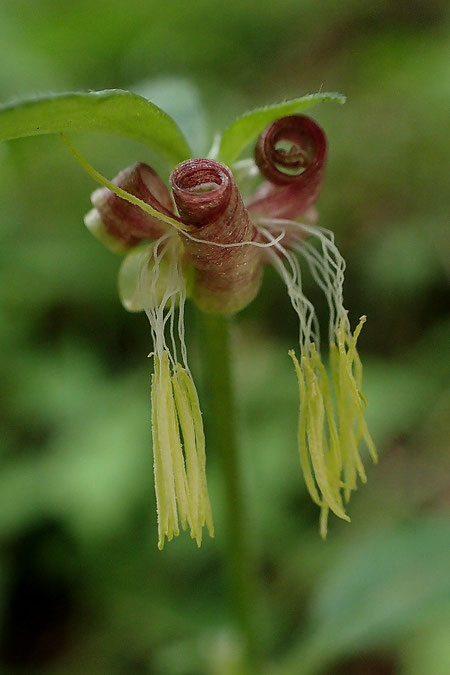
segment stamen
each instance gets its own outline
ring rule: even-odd
[[[330,344],[330,376],[323,363],[318,350],[318,332],[313,305],[303,295],[300,270],[297,259],[278,242],[266,253],[286,284],[291,301],[300,321],[300,362],[292,349],[289,353],[296,369],[300,398],[298,437],[300,460],[306,486],[314,502],[321,507],[320,534],[325,539],[329,510],[346,521],[350,521],[344,506],[357,486],[358,477],[364,484],[367,479],[359,448],[360,442],[364,441],[374,462],[377,462],[377,452],[364,417],[366,400],[362,392],[362,367],[357,351],[357,341],[366,317],[362,317],[352,336],[343,300],[343,289],[345,262],[334,243],[333,233],[323,229],[282,219],[261,219],[258,223],[263,236],[274,243],[274,238],[270,231],[279,232],[283,227],[289,238],[289,231],[295,229],[316,239],[320,245],[320,251],[309,241],[294,244],[294,248],[308,263],[312,276],[325,294],[330,312],[329,340]]]
[[[200,547],[202,540],[202,529],[206,524],[210,537],[214,537],[214,529],[206,481],[206,466],[205,443],[201,413],[194,383],[189,372],[178,363],[172,367],[169,353],[165,350],[161,356],[155,355],[155,371],[152,377],[151,395],[152,405],[155,485],[157,502],[158,522],[158,547],[163,549],[165,537],[170,541],[173,536],[179,534],[179,519],[184,530],[189,525],[191,536]]]
[[[191,536],[196,539],[198,546],[201,546],[203,526],[207,526],[210,536],[214,537],[214,529],[206,481],[206,466],[205,443],[201,413],[197,393],[191,376],[181,365],[177,364],[172,380],[179,423],[183,438],[186,461],[190,512],[191,516]]]
[[[152,423],[155,486],[158,517],[158,546],[162,550],[165,540],[179,534],[180,526],[184,529],[189,528],[191,535],[200,547],[202,539],[202,528],[207,526],[210,536],[215,536],[206,480],[205,440],[201,413],[196,389],[189,370],[184,335],[184,305],[186,298],[186,284],[181,261],[182,245],[178,237],[168,233],[157,241],[129,254],[122,265],[121,274],[122,284],[126,278],[127,288],[126,306],[133,305],[133,309],[144,309],[149,320],[154,344],[154,371],[151,380]],[[180,347],[182,364],[178,362],[177,341]],[[126,294],[121,287],[122,298]]]

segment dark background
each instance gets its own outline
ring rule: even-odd
[[[350,503],[351,525],[333,520],[326,544],[318,537],[318,515],[303,486],[296,449],[297,387],[287,350],[295,345],[297,325],[283,285],[269,271],[259,298],[237,318],[235,372],[238,391],[243,470],[249,509],[249,539],[255,551],[262,606],[257,608],[269,674],[446,675],[450,670],[450,621],[447,421],[448,417],[448,320],[445,316],[449,133],[448,116],[449,10],[443,1],[344,0],[241,0],[235,3],[80,0],[0,0],[0,98],[4,101],[42,92],[119,87],[146,93],[179,120],[200,155],[215,133],[245,109],[322,89],[346,93],[347,105],[326,104],[310,110],[330,137],[330,161],[319,205],[322,225],[333,230],[348,265],[345,293],[353,324],[363,312],[369,319],[361,337],[370,427],[380,451],[380,462]],[[198,550],[186,535],[157,551],[149,413],[149,331],[145,318],[123,311],[115,287],[119,260],[93,240],[81,223],[94,186],[55,136],[3,143],[0,147],[0,376],[1,380],[0,569],[1,673],[45,675],[238,674],[223,573],[224,546],[219,467],[212,447],[208,452],[208,473],[218,536]],[[166,177],[171,169],[141,145],[99,133],[72,138],[97,169],[110,177],[139,158],[152,164]],[[201,358],[193,313],[188,311],[187,329],[194,368]],[[310,296],[320,304],[319,294],[311,285]]]

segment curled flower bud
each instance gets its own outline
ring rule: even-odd
[[[124,252],[144,240],[149,239],[156,240],[168,230],[165,223],[118,196],[106,188],[99,188],[92,194],[91,199],[94,208],[85,216],[85,223],[89,230],[106,246],[116,252]],[[112,182],[116,186],[137,197],[165,215],[173,216],[173,203],[168,189],[154,171],[147,165],[143,163],[137,163],[120,172]]]
[[[212,313],[231,314],[243,308],[255,297],[260,287],[262,272],[262,256],[259,247],[241,244],[257,240],[257,231],[251,222],[232,174],[226,166],[215,161],[206,159],[194,159],[178,164],[170,178],[174,197],[182,223],[192,226],[195,236],[182,233],[187,259],[196,272],[193,287],[193,298],[202,310]]]
[[[248,206],[251,215],[291,219],[297,218],[313,205],[317,199],[322,184],[327,152],[326,137],[320,126],[309,117],[301,115],[293,115],[280,119],[269,125],[259,138],[255,151],[255,161],[262,175],[266,180],[256,193]]]

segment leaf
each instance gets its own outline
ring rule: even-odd
[[[326,578],[322,579],[316,596],[310,624],[297,650],[287,659],[282,672],[295,672],[294,663],[302,663],[304,675],[321,672],[325,665],[340,657],[390,644],[416,631],[432,622],[437,625],[450,616],[450,579],[448,573],[448,552],[450,544],[450,528],[446,518],[436,517],[415,521],[405,528],[369,536],[365,541],[358,538],[339,560],[334,560]]]
[[[271,105],[248,112],[240,117],[225,130],[221,138],[218,153],[219,160],[230,166],[234,162],[249,143],[253,140],[273,121],[282,117],[300,112],[320,102],[332,101],[344,104],[346,97],[338,93],[315,93],[281,103]]]
[[[30,136],[63,132],[82,131],[98,131],[120,135],[140,141],[159,152],[171,161],[178,163],[191,156],[191,151],[182,133],[174,121],[162,110],[141,96],[125,91],[115,89],[96,92],[80,92],[49,95],[25,100],[0,106],[0,141]]]

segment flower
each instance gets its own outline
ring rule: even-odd
[[[141,162],[121,172],[110,184],[107,180],[92,196],[93,208],[84,219],[89,230],[112,250],[126,254],[118,276],[121,300],[128,311],[146,311],[152,331],[154,368],[151,385],[154,470],[158,517],[159,547],[179,533],[180,523],[200,545],[204,525],[212,537],[214,532],[206,481],[205,441],[198,397],[188,363],[184,334],[184,304],[189,297],[202,311],[219,314],[234,314],[249,304],[259,292],[264,266],[271,263],[284,282],[299,322],[299,357],[291,350],[300,395],[298,442],[301,465],[307,489],[321,510],[320,531],[326,537],[329,510],[342,519],[350,520],[345,507],[359,480],[367,481],[358,445],[364,440],[374,461],[378,458],[364,418],[366,403],[362,390],[362,369],[356,346],[365,316],[352,334],[343,301],[344,261],[335,244],[333,233],[318,226],[315,205],[323,182],[327,153],[326,136],[318,124],[305,115],[291,115],[272,122],[259,137],[253,159],[237,162],[230,168],[213,159],[189,159],[176,166],[170,177],[171,192],[151,168]],[[327,299],[329,310],[329,372],[321,359],[318,323],[314,307],[303,292],[301,262],[305,263]]]

